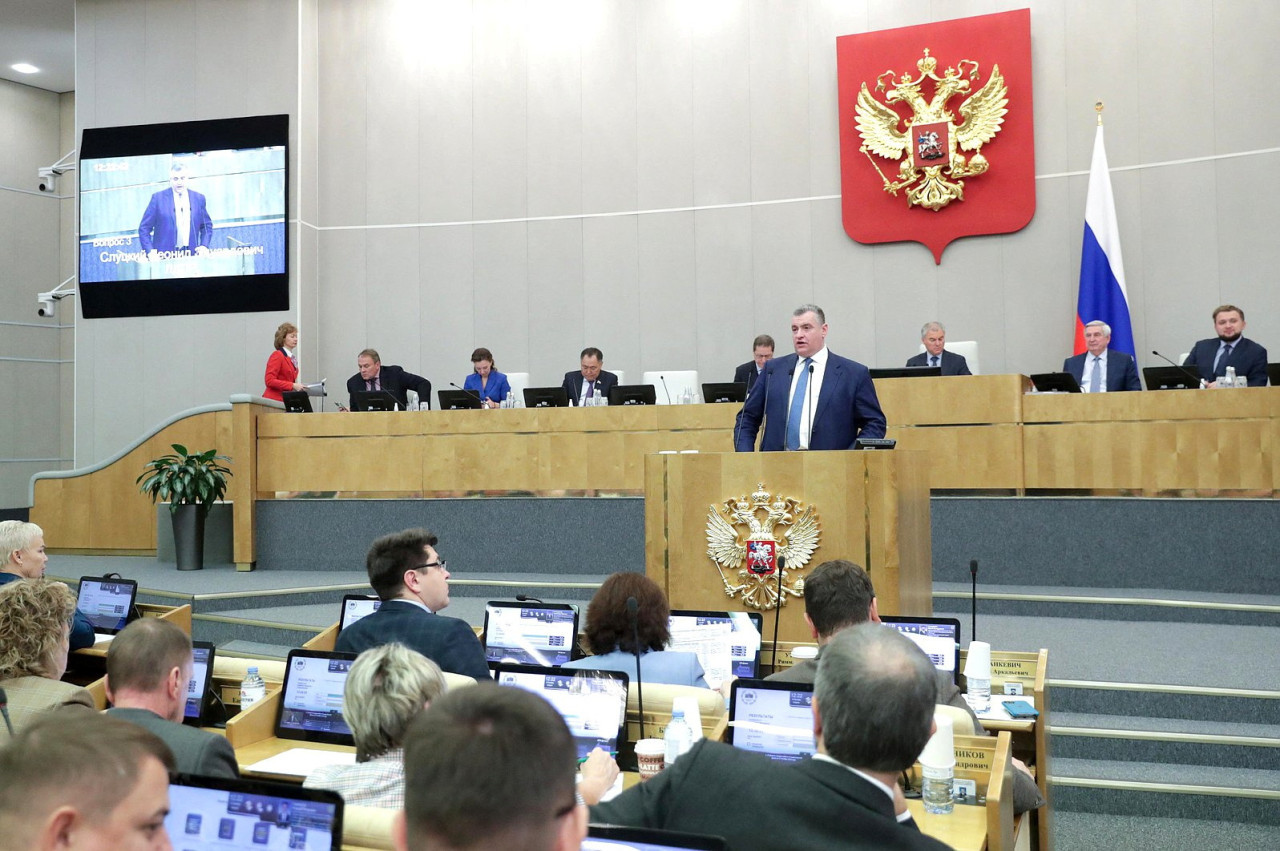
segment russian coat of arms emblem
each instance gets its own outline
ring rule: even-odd
[[[800,573],[808,564],[819,544],[820,532],[818,515],[814,505],[804,505],[795,498],[771,494],[761,482],[753,494],[725,500],[722,504],[709,506],[706,531],[708,544],[707,553],[721,575],[726,595],[732,598],[740,596],[744,605],[765,610],[785,605],[788,596],[798,597],[803,595],[804,580]]]

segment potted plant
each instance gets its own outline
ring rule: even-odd
[[[174,453],[149,461],[136,481],[142,493],[149,495],[154,503],[169,501],[178,570],[197,570],[203,568],[204,535],[205,519],[213,503],[223,498],[231,472],[218,462],[232,460],[213,449],[190,454],[185,446],[173,444]]]

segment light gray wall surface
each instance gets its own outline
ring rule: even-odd
[[[1280,4],[1219,0],[1080,2],[765,0],[482,0],[430,3],[384,0],[226,0],[79,0],[77,127],[285,112],[293,117],[294,308],[287,313],[81,321],[77,332],[76,461],[81,465],[106,456],[172,411],[260,389],[272,331],[285,317],[300,322],[304,378],[326,377],[340,390],[365,345],[444,387],[465,377],[471,348],[489,346],[503,371],[530,371],[534,384],[557,383],[586,344],[604,348],[607,369],[699,369],[703,380],[726,380],[760,331],[786,342],[790,308],[814,300],[827,310],[833,350],[872,365],[897,366],[917,350],[920,324],[941,318],[953,340],[977,339],[986,373],[1054,370],[1071,350],[1086,179],[1094,131],[1093,102],[1102,101],[1140,365],[1150,365],[1152,347],[1174,355],[1211,333],[1210,310],[1224,300],[1246,308],[1249,336],[1280,350],[1280,290],[1271,283],[1280,253],[1271,222],[1280,179],[1280,113],[1271,102],[1270,48],[1280,27]],[[840,220],[835,38],[841,35],[1024,7],[1031,7],[1038,210],[1024,231],[953,242],[939,267],[919,243],[860,246],[845,235]],[[996,170],[1007,153],[994,144],[985,152]]]

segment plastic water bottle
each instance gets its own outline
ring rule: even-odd
[[[678,757],[687,752],[692,747],[692,732],[686,720],[682,709],[675,709],[672,718],[665,731],[665,763],[668,767],[674,763]]]
[[[991,704],[990,695],[990,680],[971,677],[967,677],[967,696],[969,704],[974,710],[979,712],[988,710]]]
[[[509,391],[504,402],[503,407],[511,409],[515,407],[515,398],[513,392]]]
[[[1225,376],[1221,386],[1227,388],[1233,388],[1237,386],[1236,371],[1234,367],[1228,366],[1225,371]]]
[[[926,812],[933,814],[950,814],[954,808],[952,795],[954,776],[954,766],[942,766],[938,767],[922,765],[923,781],[922,799]]]
[[[240,689],[240,706],[242,712],[257,702],[265,698],[266,689],[265,683],[259,674],[257,666],[249,666],[245,677],[242,681]]]

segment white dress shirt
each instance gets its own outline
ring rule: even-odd
[[[180,249],[188,247],[190,231],[190,202],[188,192],[174,192],[176,239],[176,248]]]
[[[1086,352],[1085,361],[1082,375],[1081,388],[1083,392],[1106,392],[1108,388],[1106,384],[1107,368],[1107,349],[1102,354],[1096,357],[1099,362],[1100,380],[1100,387],[1095,389],[1091,385],[1091,378],[1095,357],[1092,353]]]
[[[809,449],[812,424],[811,418],[816,412],[829,354],[829,350],[825,346],[812,356],[813,374],[809,377],[806,392],[808,396],[804,403],[800,422],[799,449]],[[803,357],[798,357],[795,373],[792,377],[786,412],[789,416],[796,389],[802,373],[805,369]]]

